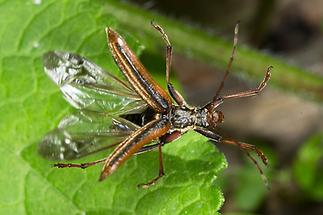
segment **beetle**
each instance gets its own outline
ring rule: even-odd
[[[60,168],[72,167],[85,168],[100,163],[104,163],[99,179],[101,181],[111,174],[123,163],[133,155],[157,149],[159,156],[159,175],[146,183],[140,184],[140,187],[147,188],[157,182],[164,174],[164,169],[162,153],[162,146],[176,139],[189,130],[193,130],[207,137],[215,143],[234,144],[247,153],[248,157],[254,162],[263,177],[264,175],[256,160],[250,156],[249,151],[254,151],[266,166],[268,160],[262,151],[253,145],[233,140],[224,139],[215,132],[215,128],[224,121],[224,114],[217,108],[227,99],[247,97],[258,95],[265,87],[271,76],[271,66],[267,68],[264,78],[257,88],[229,95],[220,96],[220,92],[224,86],[224,82],[231,69],[237,47],[239,23],[236,24],[232,52],[223,79],[213,99],[202,107],[190,107],[181,94],[175,89],[170,81],[170,74],[172,58],[172,46],[167,35],[161,26],[152,22],[152,26],[160,33],[166,45],[166,80],[168,93],[155,81],[122,37],[111,28],[106,28],[108,44],[114,60],[125,78],[120,78],[104,70],[89,60],[76,54],[66,52],[54,51],[49,52],[44,55],[44,69],[47,74],[60,88],[66,100],[80,112],[67,116],[60,122],[59,126],[44,137],[39,146],[39,153],[48,159],[59,160],[67,160],[74,159],[112,147],[116,147],[108,157],[92,162],[79,164],[71,163],[58,163],[53,166]]]

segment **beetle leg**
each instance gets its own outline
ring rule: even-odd
[[[164,135],[169,129],[170,125],[168,121],[164,119],[157,119],[152,121],[143,127],[136,131],[125,140],[117,145],[118,146],[111,154],[108,158],[104,158],[96,161],[85,163],[78,164],[72,163],[60,163],[54,164],[54,167],[61,168],[80,168],[84,169],[90,166],[95,165],[99,163],[106,162],[104,167],[101,175],[100,180],[102,180],[110,174],[123,162],[133,154],[139,154],[147,151],[151,151],[152,149],[156,148],[156,145],[147,146],[147,149],[144,145],[157,138]],[[161,142],[160,146],[164,145]]]
[[[254,96],[258,95],[266,86],[268,81],[269,81],[271,74],[270,72],[273,67],[271,66],[269,67],[268,67],[264,78],[257,88],[256,89],[252,89],[247,91],[241,92],[235,94],[224,96],[222,96],[222,99],[236,98],[240,98]]]
[[[161,34],[162,38],[166,44],[166,81],[168,85],[170,77],[169,79],[172,60],[172,46],[169,40],[167,35],[164,31],[162,27],[160,25],[156,24],[152,21],[151,20],[151,25]]]
[[[268,190],[270,190],[269,184],[268,180],[263,171],[260,167],[257,161],[251,156],[249,152],[245,150],[244,152],[245,152],[248,157],[254,164],[258,170],[263,181]]]
[[[220,142],[222,137],[214,132],[211,131],[201,127],[196,127],[198,128],[193,129],[197,132],[203,135],[203,136],[207,137],[211,140],[217,143]]]
[[[212,131],[208,130],[204,128],[197,127],[196,129],[195,127],[195,131],[209,138],[216,143],[221,143],[234,145],[238,146],[241,150],[245,152],[248,157],[254,164],[258,170],[268,190],[269,186],[268,181],[263,171],[256,160],[252,157],[248,151],[255,151],[265,165],[269,164],[268,163],[268,160],[264,153],[259,149],[256,146],[249,144],[233,140],[222,140],[220,135],[219,135]]]
[[[264,153],[259,149],[256,146],[249,144],[233,140],[222,140],[221,143],[230,144],[238,146],[241,150],[245,152],[248,157],[254,164],[258,170],[263,181],[268,190],[270,189],[269,186],[268,180],[263,171],[256,160],[252,157],[248,151],[253,151],[257,153],[258,157],[260,157],[263,163],[266,165],[268,164],[268,160]]]
[[[78,163],[58,163],[54,164],[54,167],[61,168],[80,168],[84,169],[88,167],[96,165],[96,164],[104,162],[107,158],[105,158],[91,162],[76,164]],[[136,155],[151,151],[155,149],[160,144],[153,144],[151,145],[146,146],[142,147],[137,153],[134,154]],[[162,146],[166,144],[167,143],[163,143]]]
[[[84,163],[76,164],[78,163],[58,163],[54,164],[54,167],[61,168],[80,168],[84,169],[91,166],[96,165],[96,164],[104,162],[107,159],[105,158],[101,159],[95,161]],[[107,149],[108,149],[117,145],[121,143],[115,143],[117,144],[112,144],[107,147],[104,148]]]
[[[84,169],[88,167],[93,166],[99,163],[106,162],[104,161],[108,158],[104,158],[102,159],[90,162],[84,163],[78,163],[80,164],[74,163],[58,163],[54,164],[54,167],[61,168],[80,168]],[[134,154],[136,155],[140,154],[154,150],[155,148],[159,146],[159,143],[155,144],[154,144],[142,147],[139,151]],[[163,146],[167,143],[162,143],[162,147]]]
[[[265,154],[259,149],[255,146],[250,144],[245,143],[234,140],[229,140],[227,139],[223,140],[222,137],[214,132],[203,128],[198,127],[194,129],[196,131],[204,136],[208,137],[211,140],[217,143],[221,143],[235,145],[239,147],[241,149],[247,152],[248,151],[252,151],[256,152],[259,157],[261,158],[262,162],[266,165],[268,164],[268,160]],[[248,156],[250,156],[249,154],[248,152]],[[257,165],[258,167],[258,164]]]
[[[247,151],[255,151],[259,158],[261,158],[262,162],[266,165],[268,164],[268,160],[265,154],[259,149],[255,146],[250,144],[245,143],[234,140],[230,140],[226,139],[227,140],[221,140],[221,143],[229,144],[238,146],[241,149]]]
[[[88,167],[92,166],[105,161],[107,159],[105,158],[103,159],[98,160],[91,162],[77,164],[73,163],[58,163],[54,164],[54,167],[61,168],[80,168],[84,169]]]
[[[61,168],[79,168],[84,169],[97,164],[104,162],[108,158],[104,158],[95,161],[84,163],[58,163],[54,164],[54,167]],[[134,154],[136,155],[140,154],[154,150],[155,148],[159,146],[159,143],[155,144],[154,144],[142,147],[139,151]],[[162,146],[166,144],[163,141]]]
[[[167,86],[168,86],[168,90],[171,96],[180,107],[185,107],[189,108],[189,106],[181,94],[175,89],[171,83],[168,83]]]
[[[161,143],[160,141],[158,145],[159,159],[159,172],[158,176],[154,178],[148,182],[146,183],[138,184],[138,187],[146,189],[147,188],[148,188],[156,183],[159,179],[165,175],[164,170],[163,160],[162,153],[162,145],[164,144],[161,140]]]
[[[147,152],[155,150],[157,147],[158,149],[159,143],[155,143],[155,144],[148,145],[143,147],[137,152],[134,154],[137,155]],[[162,143],[162,147],[163,146],[167,143]]]
[[[161,137],[160,138],[162,146],[166,145],[166,144],[171,142],[177,139],[181,136],[181,132],[177,131],[175,131],[169,134],[168,133]],[[160,143],[157,143],[149,145],[143,147],[137,152],[134,154],[136,155],[150,151],[151,151],[158,147]]]
[[[170,83],[170,74],[172,59],[172,46],[167,35],[164,31],[162,27],[160,25],[156,24],[152,21],[151,24],[157,31],[161,34],[162,38],[166,44],[166,80],[169,93],[171,96],[180,107],[188,107],[188,106],[185,100],[181,94],[173,87],[172,83]]]

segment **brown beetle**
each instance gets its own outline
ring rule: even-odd
[[[235,28],[233,50],[223,79],[213,99],[203,107],[193,107],[189,106],[179,92],[175,90],[169,79],[172,57],[172,47],[167,35],[159,25],[152,23],[152,26],[160,32],[166,44],[166,80],[169,94],[157,84],[125,41],[119,34],[110,28],[106,29],[108,42],[113,58],[126,79],[124,80],[107,72],[83,57],[70,53],[55,51],[49,52],[44,55],[45,71],[60,88],[66,100],[80,111],[63,119],[56,130],[51,132],[44,138],[39,147],[40,153],[49,159],[64,160],[75,159],[113,146],[117,146],[108,157],[94,162],[78,164],[66,163],[58,163],[54,165],[59,168],[70,167],[85,168],[103,161],[104,165],[100,177],[100,182],[111,174],[124,162],[133,155],[158,148],[160,168],[157,177],[140,186],[146,188],[153,184],[164,175],[164,171],[162,155],[162,146],[176,139],[189,130],[194,130],[217,143],[233,144],[246,152],[248,156],[256,165],[263,177],[263,173],[255,159],[251,157],[248,151],[255,151],[266,165],[268,160],[261,150],[252,145],[232,140],[225,140],[215,133],[215,127],[223,121],[223,113],[217,109],[226,99],[255,96],[264,89],[270,77],[270,71],[272,67],[268,68],[262,81],[257,88],[243,92],[224,96],[219,95],[224,85],[225,80],[231,68],[237,45],[238,23]]]

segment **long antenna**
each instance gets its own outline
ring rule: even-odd
[[[238,37],[239,25],[240,21],[238,21],[235,27],[234,31],[234,35],[233,46],[231,54],[229,61],[227,65],[226,71],[224,75],[220,85],[216,92],[216,95],[214,96],[213,101],[216,101],[220,93],[224,86],[224,83],[232,67],[232,65],[236,51],[237,47]]]

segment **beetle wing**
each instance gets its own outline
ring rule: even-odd
[[[110,113],[116,115],[138,113],[140,113],[147,108],[147,104],[131,87],[128,82],[121,80],[112,74],[105,71],[101,68],[88,60],[78,55],[65,52],[53,51],[45,54],[43,58],[45,71],[50,78],[59,86],[67,101],[76,108],[99,112]]]
[[[67,160],[76,159],[98,151],[100,151],[117,145],[125,139],[136,130],[138,130],[140,127],[123,118],[95,112],[82,111],[75,114],[70,115],[62,119],[58,127],[45,136],[39,146],[39,152],[44,157],[51,160]]]
[[[172,104],[171,99],[164,89],[159,86],[153,79],[146,69],[139,60],[121,36],[110,28],[107,28],[106,31],[108,39],[108,43],[113,56],[121,71],[125,76],[132,86],[137,93],[144,100],[157,112],[162,113],[167,112]]]

